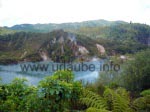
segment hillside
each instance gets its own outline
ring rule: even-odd
[[[113,39],[123,41],[129,40],[127,41],[134,41],[132,40],[140,42],[142,44],[148,45],[149,47],[150,43],[150,26],[143,24],[138,24],[132,23],[130,24],[120,24],[111,26],[107,26],[91,27],[83,27],[75,30],[71,30],[69,31],[75,33],[88,36],[92,38],[102,38]]]
[[[0,28],[0,35],[11,34],[12,34],[16,32],[17,31],[9,29],[1,27]]]
[[[31,32],[49,32],[57,29],[61,29],[68,30],[72,29],[72,30],[81,28],[82,27],[91,27],[106,26],[110,26],[119,24],[123,23],[123,24],[127,22],[119,21],[114,21],[98,20],[92,20],[90,21],[78,22],[70,23],[54,24],[56,23],[40,24],[25,24],[15,25],[11,27],[5,27],[12,30],[30,31]]]
[[[50,60],[58,62],[61,62],[62,60],[56,58],[61,58],[65,59],[66,62],[71,61],[83,59],[83,60],[88,59],[88,57],[94,56],[97,55],[97,56],[101,54],[96,51],[98,51],[96,47],[96,41],[90,38],[83,36],[65,32],[62,30],[56,30],[49,33],[39,33],[23,32],[19,32],[12,34],[0,36],[0,62],[2,63],[24,61],[35,61]]]
[[[12,32],[12,30],[32,32],[37,32],[46,33],[55,30],[62,29],[68,32],[74,33],[87,36],[91,38],[101,38],[116,39],[121,41],[128,40],[132,40],[140,42],[141,44],[150,45],[150,26],[145,24],[131,23],[129,23],[121,21],[114,21],[98,20],[95,20],[91,21],[79,22],[71,23],[53,24],[52,23],[46,24],[23,24],[17,25],[10,27],[5,27],[5,29],[10,29]]]
[[[147,48],[150,44],[150,26],[143,24],[132,23],[128,23],[120,21],[113,22],[104,20],[99,20],[95,21],[89,21],[78,23],[74,23],[52,24],[35,24],[37,25],[28,24],[16,25],[12,27],[8,28],[0,28],[0,63],[16,63],[19,61],[34,61],[49,60],[59,62],[61,62],[60,58],[65,59],[62,61],[77,61],[86,60],[86,61],[95,56],[99,57],[103,57],[107,55],[111,55],[131,53],[135,53],[139,51]],[[98,46],[103,46],[106,52],[102,54],[99,50]]]

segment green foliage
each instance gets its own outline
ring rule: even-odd
[[[75,30],[70,30],[73,32],[75,32],[79,34],[88,36],[92,38],[104,38],[113,39],[117,40],[122,41],[125,43],[129,43],[129,41],[137,40],[138,41],[141,43],[149,45],[148,44],[148,40],[150,32],[150,27],[148,25],[142,24],[136,24],[120,23],[120,24],[104,26],[90,27],[84,27],[84,26]],[[125,46],[124,47],[125,49]]]
[[[120,84],[122,80],[120,79],[122,78],[120,73],[116,71],[112,71],[114,70],[110,71],[112,70],[108,71],[100,72],[99,75],[98,79],[96,81],[97,84],[103,84],[105,86],[109,86],[111,88],[117,88]]]
[[[62,112],[66,110],[73,109],[72,107],[76,104],[78,104],[78,102],[79,98],[82,93],[82,87],[80,82],[74,82],[73,79],[73,73],[70,71],[57,71],[59,72],[55,72],[53,76],[46,77],[45,79],[40,82],[38,87],[30,86],[25,83],[26,80],[24,79],[16,79],[11,82],[13,83],[8,84],[4,84],[0,85],[0,111],[19,111],[26,112],[33,111],[56,112]]]
[[[35,32],[47,32],[52,31],[56,29],[62,29],[67,30],[71,31],[69,30],[73,30],[83,27],[90,27],[103,26],[107,26],[114,25],[122,23],[126,23],[122,21],[117,21],[113,22],[104,20],[94,20],[92,21],[87,21],[79,23],[75,22],[76,23],[70,23],[54,24],[51,23],[47,24],[26,24],[16,25],[9,28],[15,30],[16,30]]]
[[[119,87],[114,91],[127,101],[128,105],[130,102],[130,93],[125,89],[121,87]]]
[[[44,51],[50,58],[56,62],[60,62],[66,61],[64,62],[74,61],[76,56],[75,53],[78,50],[73,45],[66,37],[70,37],[70,33],[66,32],[62,30],[56,30],[49,33],[39,33],[32,31],[34,32],[21,32],[9,33],[6,35],[0,35],[0,62],[8,64],[9,63],[16,63],[25,59],[29,61],[39,61],[43,59],[39,56],[39,51]],[[148,38],[150,33],[149,30],[149,26],[140,24],[121,24],[116,23],[118,24],[113,23],[116,25],[107,25],[102,27],[87,27],[83,28],[84,30],[77,29],[77,30],[73,31],[76,35],[75,34],[76,40],[78,45],[81,45],[85,47],[89,52],[88,56],[99,56],[100,58],[104,58],[107,56],[100,56],[100,53],[98,53],[95,44],[99,44],[103,45],[106,50],[106,54],[110,55],[114,55],[114,53],[119,54],[134,53],[143,49],[146,49],[148,44]],[[64,37],[64,41],[62,45],[58,41],[60,37]],[[26,26],[30,28],[28,29],[26,30],[30,30],[34,27],[32,25],[28,25]],[[63,58],[63,61],[61,60],[55,59],[56,57]],[[55,44],[51,41],[55,39],[56,39],[56,43]],[[25,26],[21,28],[25,28],[26,24]],[[96,38],[93,38],[93,34],[94,36]],[[91,25],[93,26],[93,24],[89,24]],[[17,28],[20,26],[16,26]],[[63,49],[62,51],[62,47],[63,45]],[[80,22],[79,25],[80,27]],[[87,31],[85,30],[88,29]],[[87,32],[90,31],[89,33]]]
[[[109,112],[111,111],[100,109],[98,109],[96,108],[91,107],[87,109],[86,112]]]
[[[16,32],[15,30],[5,29],[7,28],[0,27],[0,35],[3,35],[12,34]]]
[[[150,82],[149,84],[150,78],[150,71],[149,73],[150,67],[149,65],[150,61],[150,57],[149,59],[150,54],[150,50],[148,48],[147,50],[139,52],[140,53],[135,54],[134,59],[130,60],[126,65],[123,71],[123,75],[122,79],[124,80],[124,86],[128,89],[132,91],[141,91],[147,89],[149,89],[150,87]]]
[[[106,100],[109,106],[109,109],[113,111],[114,112],[124,112],[131,111],[129,105],[129,101],[127,92],[123,89],[121,89],[114,91],[108,88],[109,89],[106,89],[104,93],[104,97]]]
[[[24,100],[28,95],[36,91],[36,88],[31,86],[29,88],[28,85],[25,84],[26,79],[19,79],[17,78],[13,80],[12,83],[5,85],[1,85],[2,92],[1,90],[0,93],[0,100],[1,98],[0,105],[0,110],[3,111],[1,110],[10,111],[19,111],[17,110],[23,111],[25,103]]]
[[[99,83],[98,81],[93,84],[94,83],[88,83],[85,85],[85,89],[89,89],[88,90],[98,94],[98,95],[102,96],[106,88],[102,83]]]
[[[74,76],[72,72],[73,71],[67,70],[60,70],[56,72],[55,72],[52,77],[54,79],[52,80],[57,80],[64,81],[68,83],[73,82],[74,78]]]
[[[125,89],[121,88],[119,88],[115,90],[113,90],[109,88],[108,88],[103,92],[105,93],[101,96],[96,94],[91,91],[87,90],[84,90],[83,95],[81,98],[81,102],[84,104],[85,104],[89,107],[93,107],[86,110],[89,111],[89,112],[93,110],[93,112],[95,111],[100,112],[106,111],[107,112],[107,111],[118,112],[133,112],[130,106],[129,107],[130,103],[129,94]]]
[[[136,99],[133,101],[133,105],[136,110],[140,112],[143,111],[147,112],[150,111],[150,90],[144,90],[144,92],[143,90],[140,94],[143,96]]]
[[[62,71],[58,71],[53,74],[55,75],[49,76],[47,77],[42,80],[37,87],[27,85],[26,81],[28,80],[24,79],[17,79],[19,78],[14,79],[11,83],[7,84],[1,84],[0,82],[0,111],[5,112],[39,112],[43,111],[44,112],[65,112],[78,111],[80,110],[88,112],[144,112],[149,112],[150,110],[150,97],[149,90],[146,90],[140,93],[143,96],[135,99],[130,99],[130,93],[123,88],[114,86],[111,88],[107,87],[109,86],[104,86],[101,84],[96,85],[92,86],[93,85],[87,85],[84,89],[80,82],[76,81],[74,81],[74,77],[72,72],[63,70]]]
[[[12,31],[4,28],[0,28],[0,61],[5,64],[12,63],[24,60],[25,59],[31,61],[38,61],[42,60],[40,57],[39,52],[40,50],[44,50],[51,59],[54,60],[56,56],[61,57],[63,58],[65,62],[72,61],[74,61],[76,56],[74,51],[77,51],[77,48],[73,50],[73,46],[70,43],[66,37],[70,37],[70,33],[64,32],[61,30],[56,30],[49,33],[37,33],[40,32],[47,32],[52,30],[53,28],[52,27],[57,27],[50,24],[46,25],[36,25],[33,27],[35,25],[30,25],[26,24],[23,27],[19,25],[13,27],[12,29],[18,29],[28,31],[32,31],[30,32],[21,32],[7,33],[3,33],[6,35],[1,35],[1,32],[6,31],[4,30]],[[89,56],[100,56],[101,58],[105,58],[107,56],[101,56],[100,55],[97,51],[95,44],[99,44],[103,45],[106,50],[106,54],[110,55],[114,55],[114,53],[119,54],[134,53],[141,50],[146,49],[148,44],[148,40],[150,33],[150,28],[148,25],[142,24],[130,24],[123,22],[111,22],[105,21],[104,23],[107,25],[103,25],[103,21],[102,22],[102,23],[98,21],[92,22],[85,22],[84,24],[78,23],[73,23],[76,27],[76,28],[70,24],[69,23],[70,27],[65,24],[58,26],[63,29],[68,29],[68,27],[70,32],[72,32],[76,34],[75,36],[78,44],[83,46],[86,47],[89,52]],[[54,38],[58,41],[58,38],[61,37],[61,36],[65,38],[63,43],[64,44],[60,45],[59,41],[54,44],[50,43]],[[62,51],[61,47],[62,46],[63,46],[64,52],[63,54]],[[63,61],[55,59],[57,60],[54,61],[61,62]],[[39,27],[41,28],[42,26],[42,30],[39,31]],[[82,28],[83,24],[84,25],[86,26]],[[34,28],[38,26],[38,29]],[[46,28],[51,27],[48,29]],[[93,27],[88,27],[91,26]]]
[[[148,40],[150,33],[150,28],[148,25],[142,24],[135,24],[121,23],[119,24],[107,26],[89,27],[82,27],[78,29],[74,30],[71,31],[73,32],[82,35],[84,35],[96,40],[96,42],[104,46],[107,52],[107,54],[113,54],[113,52],[121,54],[132,53],[134,53],[143,49],[146,49],[148,44]]]
[[[140,97],[142,98],[137,98],[133,103],[136,110],[141,111],[145,111],[146,112],[150,111],[150,99],[149,101],[150,97]]]
[[[141,94],[139,95],[146,96],[150,95],[150,89],[146,90],[145,90],[140,93]]]
[[[83,95],[81,98],[81,102],[84,104],[85,104],[89,107],[93,107],[99,109],[106,109],[107,108],[106,101],[100,96],[92,92],[93,91],[84,90]]]
[[[68,108],[69,109],[70,104],[71,106],[71,101],[76,101],[78,100],[80,95],[82,91],[82,88],[80,83],[78,82],[73,82],[73,75],[71,71],[58,71],[53,74],[55,75],[45,78],[44,80],[40,82],[39,87],[40,90],[39,95],[41,96],[42,100],[42,102],[50,108],[50,110],[55,111],[63,111]],[[54,104],[56,105],[53,105]]]
[[[71,34],[67,32],[65,32],[62,30],[58,30],[48,33],[41,33],[21,32],[17,32],[13,34],[5,35],[1,36],[0,34],[0,62],[3,64],[7,64],[15,62],[16,63],[19,61],[27,60],[28,61],[41,61],[42,59],[40,55],[40,53],[44,53],[45,54],[51,59],[56,62],[60,62],[62,63],[66,62],[70,62],[74,61],[77,57],[75,52],[79,51],[78,50],[78,44],[88,48],[86,49],[90,51],[90,55],[96,55],[97,53],[97,49],[95,45],[95,40],[93,40],[84,36],[85,38],[82,38],[82,36],[73,34],[71,35],[74,35],[74,37],[77,37],[77,45],[74,45],[74,42],[71,42],[69,38],[71,38],[70,36]],[[60,43],[59,41],[62,36],[64,39],[63,43]],[[55,42],[53,41],[56,40]]]

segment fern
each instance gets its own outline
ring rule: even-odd
[[[91,107],[87,109],[86,112],[110,112],[110,111],[102,109],[99,109]]]
[[[121,87],[120,87],[116,89],[118,90],[114,91],[121,96],[123,98],[129,103],[130,103],[130,100],[129,93],[130,92],[126,91],[127,90]]]
[[[96,94],[91,91],[87,90],[84,90],[83,93],[83,95],[81,99],[80,98],[81,102],[82,103],[88,106],[89,107],[93,107],[99,109],[106,109],[107,107],[106,100],[105,102],[104,98]]]
[[[129,102],[125,96],[126,96],[125,93],[125,91],[118,94],[118,93],[108,88],[107,88],[104,93],[104,97],[107,102],[111,108],[112,111],[115,112],[131,112],[130,108],[129,107]],[[124,96],[122,98],[121,94],[122,96],[124,92]]]
[[[141,97],[134,100],[133,105],[135,108],[135,109],[139,111],[144,111],[142,112],[146,111],[144,112],[150,112],[150,95],[146,95],[148,96]]]
[[[103,97],[88,90],[84,90],[83,95],[81,99],[81,103],[85,104],[86,106],[91,107],[87,109],[86,112],[109,112],[109,110],[113,112],[133,112],[129,106],[130,102],[129,94],[126,90],[122,88],[118,88],[117,90],[114,90],[107,88],[106,89],[104,92]]]

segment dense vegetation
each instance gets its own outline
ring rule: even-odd
[[[149,89],[150,85],[149,80],[150,82],[150,57],[149,59],[150,55],[150,49],[147,50],[143,51],[142,51],[138,53],[134,56],[134,60],[131,61],[127,63],[125,68],[124,69],[123,75],[124,79],[124,82],[126,82],[125,87],[129,89],[127,90],[134,91],[141,91],[147,89]]]
[[[108,55],[112,55],[114,51],[117,54],[136,53],[136,52],[146,48],[150,45],[150,26],[144,24],[132,23],[118,23],[120,24],[102,26],[92,27],[84,27],[84,26],[78,29],[74,30],[68,30],[71,32],[76,33],[81,35],[85,35],[89,37],[90,37],[98,42],[105,47],[108,54]]]
[[[49,57],[52,59],[53,59],[57,56],[64,56],[68,58],[69,59],[71,59],[71,55],[75,56],[75,50],[77,53],[77,50],[72,48],[74,43],[68,39],[71,37],[71,36],[75,38],[75,43],[76,41],[77,45],[81,45],[85,47],[90,51],[89,55],[97,55],[97,49],[95,45],[96,43],[96,41],[90,38],[83,35],[77,35],[66,32],[65,32],[62,30],[55,30],[55,31],[47,33],[42,33],[24,32],[19,32],[12,34],[4,35],[0,35],[0,62],[5,64],[13,62],[24,61],[22,60],[35,61],[42,61],[42,59],[40,55],[40,52],[44,52]],[[64,38],[62,43],[60,43],[60,41],[62,37]],[[63,47],[64,52],[62,54],[62,45]],[[87,42],[89,43],[84,43]]]
[[[0,35],[12,34],[16,32],[17,31],[9,29],[1,27],[0,28]]]
[[[100,78],[93,84],[88,83],[83,85],[81,81],[74,81],[74,76],[72,72],[68,70],[63,70],[55,72],[52,76],[47,77],[40,82],[38,86],[28,86],[25,79],[14,79],[11,83],[7,84],[0,84],[0,111],[5,112],[11,111],[15,112],[19,111],[26,112],[38,112],[42,111],[47,112],[79,112],[77,111],[84,112],[150,112],[150,96],[149,69],[149,65],[150,61],[148,56],[150,56],[150,50],[146,50],[138,53],[134,56],[134,60],[131,60],[124,64],[125,68],[125,71],[121,71],[126,75],[118,75],[121,73],[115,74],[111,74],[111,77],[107,77],[111,73],[106,74],[105,78],[100,76]],[[102,81],[109,81],[106,83]],[[142,64],[140,67],[139,63]]]
[[[0,29],[0,61],[2,64],[17,63],[17,62],[25,60],[30,61],[41,61],[42,59],[40,56],[39,51],[41,50],[45,52],[53,60],[57,55],[62,55],[62,57],[66,57],[67,59],[66,60],[70,59],[72,56],[74,61],[75,55],[71,55],[74,54],[76,50],[70,49],[73,47],[72,46],[66,38],[74,34],[74,38],[76,38],[77,44],[84,46],[89,52],[90,57],[91,56],[100,56],[97,51],[96,44],[101,44],[105,49],[108,56],[119,54],[128,54],[126,53],[132,54],[145,49],[149,47],[150,41],[150,26],[143,24],[132,23],[128,23],[121,21],[115,21],[98,20],[94,21],[89,21],[78,23],[51,24],[38,24],[34,25],[30,24],[16,25],[12,27],[8,28],[9,27],[1,28]],[[48,44],[50,43],[54,40],[59,41],[61,37],[64,37],[64,41],[65,40],[63,44],[64,48],[64,53],[63,55],[60,53],[62,48],[60,47],[63,45],[57,42],[56,44],[52,45]],[[64,29],[62,30],[54,30],[56,29]],[[68,32],[73,32],[71,33]]]
[[[91,27],[82,27],[78,29],[74,30],[71,31],[78,33],[79,34],[81,34],[86,35],[93,38],[111,38],[121,40],[131,39],[131,40],[133,39],[138,40],[142,43],[144,43],[145,42],[146,45],[146,42],[147,41],[141,41],[143,40],[141,39],[145,39],[143,38],[148,39],[150,35],[150,29],[149,25],[144,24],[132,23],[124,23],[120,24],[108,26]]]
[[[57,29],[61,29],[75,33],[87,36],[93,38],[111,38],[119,40],[129,40],[127,41],[136,40],[140,42],[140,43],[148,45],[149,43],[150,33],[150,29],[149,25],[143,24],[133,23],[131,22],[129,23],[121,21],[113,21],[99,20],[95,20],[93,21],[88,21],[77,23],[72,23],[54,24],[33,24],[26,24],[16,25],[9,28],[8,27],[4,28],[11,29],[10,31],[15,30],[22,31],[35,32],[50,32]]]
[[[68,30],[72,29],[73,30],[83,27],[92,27],[103,26],[107,26],[116,25],[121,23],[125,23],[127,22],[119,21],[115,21],[99,20],[92,20],[90,21],[78,22],[70,23],[54,24],[56,23],[42,24],[25,24],[15,25],[11,27],[5,27],[8,29],[14,30],[34,32],[48,32],[52,31],[56,29],[61,29]]]
[[[50,56],[55,55],[53,56],[59,55],[60,57],[61,53],[61,44],[57,42],[56,44],[52,45],[50,45],[50,41],[51,43],[56,37],[56,41],[57,41],[63,36],[65,40],[63,44],[64,48],[64,52],[63,56],[68,56],[68,60],[70,58],[72,54],[74,54],[76,50],[71,49],[72,44],[68,44],[69,41],[65,38],[67,38],[70,33],[64,32],[61,30],[57,30],[49,33],[40,33],[22,32],[18,32],[13,34],[3,35],[0,36],[0,60],[2,64],[16,63],[19,61],[27,60],[30,61],[41,61],[42,59],[39,54],[40,49],[41,50],[45,52]],[[132,32],[131,34],[127,32],[124,34],[122,34],[123,37],[117,37],[121,35],[121,33],[122,32],[116,31],[112,31],[112,33],[117,32],[115,38],[91,38],[82,34],[74,34],[77,42],[79,46],[80,45],[84,46],[89,52],[90,57],[91,56],[99,56],[98,52],[97,51],[96,44],[100,44],[104,46],[106,51],[106,54],[109,55],[119,54],[136,53],[136,52],[147,48],[148,47],[146,42],[149,42],[149,36],[148,32],[144,33],[148,30],[144,30],[143,32],[138,35],[144,35],[139,37],[135,36],[131,36]],[[138,40],[136,40],[137,37]],[[132,38],[133,38],[135,39],[131,39]],[[139,42],[141,41],[142,43]]]
[[[74,53],[75,53],[76,49],[72,49],[73,44],[68,39],[68,37],[75,37],[75,43],[83,46],[87,48],[90,53],[87,55],[92,56],[99,56],[97,49],[95,44],[100,44],[104,46],[106,50],[106,56],[113,56],[109,59],[120,63],[122,68],[119,72],[110,71],[106,72],[100,74],[96,82],[92,84],[88,83],[86,84],[82,84],[82,81],[74,81],[74,74],[70,71],[64,71],[64,70],[55,72],[52,76],[49,76],[44,79],[36,86],[32,86],[28,84],[26,79],[14,79],[11,83],[7,84],[0,83],[0,111],[3,112],[149,112],[150,110],[150,57],[150,51],[149,47],[150,43],[150,26],[143,24],[128,23],[120,21],[112,22],[107,21],[103,20],[97,21],[90,21],[79,23],[53,24],[39,24],[33,25],[27,24],[21,25],[17,25],[10,28],[0,28],[0,64],[18,63],[20,61],[41,61],[42,59],[40,55],[41,51],[48,54],[46,55],[53,59],[57,56],[65,57],[67,60],[71,58]],[[122,60],[118,59],[118,55],[123,55],[127,55],[127,60]],[[59,43],[61,37],[64,37],[63,43]],[[64,48],[64,52],[62,56],[62,44]],[[58,28],[66,30],[59,30],[51,31]]]

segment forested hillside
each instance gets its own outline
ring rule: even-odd
[[[150,26],[143,24],[128,23],[126,24],[121,24],[109,26],[90,27],[83,27],[76,30],[71,30],[71,32],[76,32],[74,33],[82,34],[88,36],[92,38],[102,38],[113,39],[123,41],[130,41],[134,40],[140,42],[142,44],[150,45]]]
[[[0,28],[0,35],[11,34],[15,33],[16,31],[9,29],[1,27]]]
[[[24,61],[22,60],[29,61],[40,61],[44,59],[47,60],[56,60],[56,55],[64,57],[65,55],[67,62],[72,56],[72,61],[80,57],[83,60],[87,60],[93,56],[101,57],[102,55],[98,51],[96,47],[97,44],[102,45],[105,49],[105,57],[110,56],[116,54],[120,54],[135,53],[141,50],[148,48],[150,43],[150,26],[143,24],[127,23],[120,21],[113,22],[102,20],[98,20],[96,21],[89,21],[78,23],[72,23],[56,24],[54,25],[50,24],[26,25],[28,24],[14,26],[9,28],[0,28],[0,56],[1,63],[13,62]],[[82,53],[78,50],[82,47]],[[57,29],[62,28],[62,31]]]
[[[71,23],[53,24],[52,23],[46,24],[25,24],[17,25],[10,27],[5,27],[11,31],[14,30],[20,31],[35,32],[50,32],[54,30],[62,29],[68,32],[72,32],[78,34],[87,36],[91,38],[101,38],[114,39],[122,41],[132,41],[132,40],[140,42],[142,44],[149,45],[150,43],[150,26],[145,24],[133,23],[131,22],[129,23],[121,21],[115,21],[97,20],[92,20],[94,21],[90,21]]]
[[[14,30],[28,31],[35,32],[49,32],[56,29],[62,29],[66,30],[65,29],[67,30],[74,29],[72,30],[77,29],[78,29],[82,27],[90,27],[105,26],[109,26],[116,25],[121,23],[125,23],[127,22],[119,21],[115,21],[99,20],[92,20],[90,21],[78,22],[70,23],[54,24],[56,23],[40,24],[25,24],[15,25],[11,27],[6,27],[6,28]]]
[[[99,55],[101,54],[96,51],[98,51],[96,47],[96,41],[88,37],[81,35],[74,34],[66,32],[65,32],[62,30],[57,30],[52,32],[46,33],[42,33],[22,32],[18,32],[13,34],[3,35],[0,36],[0,57],[1,63],[14,62],[23,61],[34,61],[51,60],[59,62],[59,60],[55,60],[56,56],[61,56],[66,58],[67,63],[72,56],[72,61],[78,58],[82,58],[84,59],[93,56]]]

